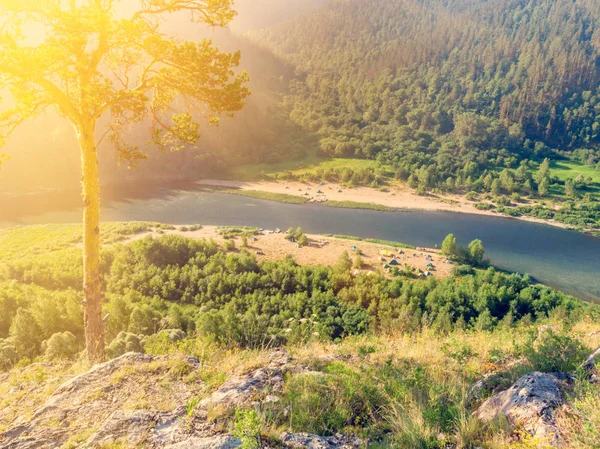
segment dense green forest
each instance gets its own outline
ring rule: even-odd
[[[575,216],[564,220],[577,227],[599,227],[596,200],[600,187],[595,174],[600,171],[600,4],[591,0],[502,0],[494,2],[479,0],[349,0],[313,1],[302,6],[270,7],[267,0],[257,3],[239,2],[240,15],[228,30],[202,30],[187,22],[166,24],[188,39],[209,38],[223,50],[243,53],[240,68],[249,71],[252,94],[244,110],[233,119],[223,120],[219,128],[205,127],[198,145],[181,152],[164,155],[156,153],[132,171],[116,167],[110,147],[100,152],[104,183],[224,175],[232,167],[250,164],[281,162],[316,154],[378,160],[395,177],[422,193],[433,190],[484,193],[497,196],[567,198],[571,201],[566,214],[523,208],[511,214]],[[3,172],[0,185],[4,191],[57,187],[76,183],[78,164],[76,152],[64,158],[66,128],[46,116],[33,126],[50,129],[50,138],[25,128],[7,147],[13,158]],[[553,163],[564,160],[580,167],[565,179],[543,164],[546,157]],[[132,140],[139,141],[146,137],[143,127],[133,131]],[[33,166],[28,176],[16,176],[24,165]],[[43,153],[25,147],[38,140]],[[268,9],[266,17],[255,12]],[[54,162],[31,164],[31,160]],[[507,205],[494,201],[500,209]]]
[[[381,152],[387,159],[404,158],[411,153],[416,162],[421,158],[451,164],[457,156],[484,165],[498,156],[539,157],[546,154],[548,148],[570,149],[598,145],[600,125],[596,118],[599,109],[600,7],[597,2],[583,0],[573,1],[504,0],[495,2],[466,0],[436,1],[336,0],[310,15],[253,36],[298,68],[300,79],[294,82],[291,98],[292,117],[324,138],[323,149],[330,154],[372,157]]]
[[[310,340],[334,341],[352,335],[366,334],[411,333],[427,328],[444,335],[456,329],[492,330],[498,326],[510,327],[521,321],[529,323],[557,313],[566,318],[598,313],[598,308],[546,287],[532,284],[527,277],[505,274],[492,268],[481,270],[458,265],[453,275],[446,279],[417,280],[400,271],[393,279],[379,275],[351,276],[352,260],[345,253],[334,267],[301,267],[291,258],[281,261],[259,261],[250,252],[236,250],[234,242],[220,246],[213,241],[187,239],[179,236],[164,236],[155,239],[148,237],[126,245],[105,246],[102,254],[106,300],[108,353],[113,357],[130,350],[142,350],[148,338],[177,338],[198,335],[229,347],[258,348],[306,342]],[[72,358],[83,349],[83,323],[80,303],[82,279],[81,252],[75,245],[82,237],[77,227],[54,225],[11,229],[0,232],[4,248],[0,270],[0,367],[7,368],[21,360]],[[149,224],[108,225],[104,230],[105,242],[113,242],[149,228]],[[24,245],[32,248],[24,258],[18,248]],[[161,225],[151,225],[160,232]]]

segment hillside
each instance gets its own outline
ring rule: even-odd
[[[355,271],[357,255],[342,254],[333,266],[299,264],[290,257],[278,260],[255,254],[272,237],[284,242],[283,234],[265,235],[249,228],[222,228],[218,240],[205,240],[201,226],[176,227],[151,223],[106,224],[102,229],[108,362],[91,368],[83,360],[80,228],[68,225],[20,227],[0,231],[0,447],[5,448],[153,448],[263,448],[312,447],[358,449],[367,441],[377,448],[528,448],[548,446],[593,449],[600,433],[596,356],[580,367],[600,343],[599,308],[530,282],[526,277],[456,265],[448,278],[417,279],[411,270],[390,270],[388,275]],[[369,243],[354,242],[369,254]],[[508,400],[513,406],[494,404]]]
[[[241,69],[249,70],[252,94],[246,106],[233,120],[223,120],[220,128],[203,127],[203,137],[197,146],[176,154],[161,155],[150,151],[151,157],[134,171],[117,167],[110,148],[102,149],[103,183],[201,177],[225,172],[234,166],[263,163],[279,163],[300,158],[320,148],[322,155],[375,159],[391,167],[397,178],[424,192],[434,189],[548,196],[597,196],[600,188],[589,173],[600,167],[600,123],[597,118],[600,108],[600,31],[599,27],[600,6],[592,0],[569,1],[507,0],[492,2],[482,0],[420,1],[381,0],[237,1],[239,13],[228,30],[212,30],[174,19],[164,27],[192,40],[207,37],[225,51],[242,51]],[[5,148],[13,157],[0,179],[2,191],[19,192],[77,185],[79,160],[69,128],[55,116],[43,116],[35,123],[23,126]],[[536,176],[544,157],[582,164],[568,179]],[[132,140],[139,143],[148,137],[143,127],[133,131]],[[499,176],[502,169],[507,171],[504,179]]]
[[[253,34],[257,42],[263,43],[297,67],[303,78],[294,84],[293,115],[302,124],[324,136],[348,142],[343,148],[325,148],[330,152],[370,156],[384,149],[393,151],[411,133],[424,133],[417,141],[428,135],[435,140],[447,135],[468,150],[468,143],[499,149],[505,147],[514,152],[533,153],[522,147],[525,138],[560,150],[598,144],[600,126],[597,121],[600,46],[599,9],[597,2],[583,0],[542,2],[536,0],[464,1],[335,0],[315,12],[267,31]],[[485,136],[493,125],[505,135]],[[468,135],[483,131],[482,136]]]

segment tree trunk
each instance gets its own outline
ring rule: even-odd
[[[102,306],[103,298],[100,268],[100,234],[99,230],[100,218],[99,206],[100,201],[98,160],[97,155],[93,123],[82,125],[78,132],[78,136],[81,151],[82,169],[83,215],[83,238],[84,242],[83,255],[84,324],[88,359],[91,364],[105,361],[105,352],[104,329],[102,317]]]

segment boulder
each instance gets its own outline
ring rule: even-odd
[[[549,374],[537,372],[533,372],[522,377],[508,389],[491,397],[486,401],[475,411],[475,415],[483,421],[490,421],[501,415],[505,417],[512,426],[520,426],[533,436],[545,441],[556,448],[561,446],[561,435],[554,418],[554,410],[565,402],[563,392],[565,385],[573,380],[572,376],[562,373],[553,373]]]
[[[202,408],[220,407],[229,408],[234,408],[252,402],[256,399],[261,399],[259,396],[266,392],[277,393],[283,389],[284,375],[288,368],[291,360],[287,352],[281,350],[274,352],[270,359],[269,364],[263,368],[258,369],[245,375],[232,377],[211,395],[200,402]],[[268,396],[270,402],[274,402],[274,398],[272,394]]]
[[[338,434],[331,437],[323,437],[315,435],[303,433],[299,434],[292,434],[286,433],[281,436],[281,440],[284,446],[289,448],[300,449],[355,449],[362,448],[364,445],[361,439],[355,436]]]
[[[598,349],[587,358],[582,367],[584,369],[588,371],[592,371],[600,361],[600,346]]]
[[[171,445],[163,447],[165,449],[235,449],[241,446],[240,440],[227,435],[218,435],[218,436],[199,438],[193,438]]]

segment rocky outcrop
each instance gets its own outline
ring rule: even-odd
[[[128,447],[143,447],[149,449],[233,449],[241,446],[241,441],[225,433],[206,418],[212,407],[232,409],[251,404],[277,402],[283,387],[285,373],[291,371],[307,371],[305,367],[297,366],[285,351],[273,351],[267,364],[246,374],[232,377],[213,393],[204,399],[192,413],[185,406],[195,394],[177,372],[191,373],[199,368],[198,360],[190,357],[170,356],[159,357],[130,353],[95,367],[86,373],[73,378],[60,386],[34,414],[30,421],[21,423],[0,435],[0,449],[53,449],[61,446],[75,435],[86,435],[76,447],[97,448],[118,444]],[[360,447],[360,440],[350,436],[321,437],[307,434],[284,434],[282,438],[283,447],[325,449],[352,449]],[[155,402],[166,387],[168,400],[174,404],[169,410],[160,409]],[[143,402],[137,409],[132,400],[137,398]],[[88,437],[90,428],[96,430]]]
[[[284,445],[289,448],[328,449],[356,449],[364,447],[362,440],[355,436],[345,435],[338,434],[332,437],[324,437],[308,434],[286,434],[281,435],[281,440]]]
[[[491,397],[476,410],[475,415],[484,421],[490,421],[502,415],[514,426],[519,425],[532,435],[556,447],[561,447],[561,438],[560,431],[554,418],[554,410],[564,403],[564,392],[565,385],[573,380],[572,376],[562,373],[547,374],[538,372],[533,372],[522,377],[508,389]]]
[[[242,376],[235,376],[224,383],[221,387],[208,397],[201,401],[200,406],[208,409],[212,406],[218,406],[228,408],[233,408],[252,401],[261,402],[265,400],[268,402],[276,402],[277,398],[272,394],[264,397],[264,392],[272,392],[276,394],[283,390],[284,376],[285,372],[291,369],[291,360],[286,351],[275,351],[271,356],[269,364],[264,367]]]

